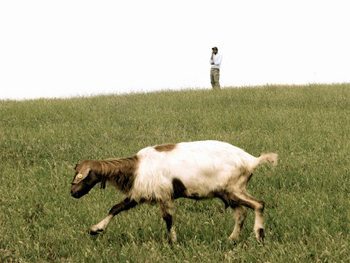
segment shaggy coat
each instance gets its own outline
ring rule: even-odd
[[[254,230],[258,241],[262,241],[264,237],[263,216],[264,203],[249,195],[246,190],[247,184],[254,170],[261,164],[266,163],[277,164],[277,154],[273,153],[263,154],[259,157],[255,157],[241,149],[230,144],[218,141],[198,141],[196,142],[185,142],[174,144],[159,145],[142,149],[134,156],[129,158],[110,159],[101,161],[89,160],[83,161],[76,166],[76,174],[72,183],[71,193],[73,197],[79,198],[89,192],[99,181],[103,189],[106,181],[110,183],[125,194],[126,198],[111,209],[107,217],[97,224],[92,226],[90,230],[90,234],[97,234],[105,230],[112,218],[120,212],[131,208],[141,203],[159,203],[164,221],[165,220],[168,232],[168,237],[171,242],[176,241],[176,235],[172,220],[174,212],[174,199],[182,197],[195,199],[212,198],[220,198],[226,206],[234,209],[235,221],[235,227],[229,239],[237,240],[246,216],[246,207],[255,210],[255,219]]]

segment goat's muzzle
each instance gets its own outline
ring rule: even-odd
[[[75,198],[80,198],[89,192],[90,189],[86,187],[81,187],[81,185],[77,184],[72,184],[71,191],[71,196]]]
[[[75,190],[71,189],[71,196],[75,198],[79,198],[83,196],[83,194],[82,193],[78,191],[73,191]]]
[[[79,198],[83,195],[81,195],[77,192],[75,192],[71,191],[71,196],[75,198]]]

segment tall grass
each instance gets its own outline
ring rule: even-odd
[[[209,90],[195,90],[66,99],[45,99],[26,101],[0,101],[0,234],[0,262],[196,262],[350,262],[350,216],[350,85],[317,85],[294,87],[266,87],[262,88],[226,89],[216,92]],[[266,241],[264,246],[257,244],[252,231],[254,214],[249,214],[240,242],[233,244],[227,239],[234,225],[231,209],[225,210],[223,204],[217,200],[195,201],[182,199],[176,201],[175,225],[178,233],[178,243],[171,247],[166,241],[164,224],[157,206],[144,205],[117,216],[105,233],[97,238],[91,238],[86,231],[91,225],[97,223],[122,196],[109,186],[105,191],[95,188],[84,198],[77,200],[71,198],[69,192],[75,163],[80,160],[130,156],[145,146],[162,143],[197,140],[215,139],[229,142],[242,148],[255,155],[268,151],[279,153],[280,161],[276,169],[264,167],[259,168],[250,183],[249,189],[252,194],[266,202]]]

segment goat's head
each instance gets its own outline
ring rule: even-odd
[[[83,196],[89,192],[97,183],[101,182],[103,187],[105,183],[105,182],[102,177],[102,176],[96,173],[93,168],[93,161],[84,161],[76,165],[75,170],[75,174],[74,178],[72,182],[71,191],[71,195],[75,198],[79,198]]]

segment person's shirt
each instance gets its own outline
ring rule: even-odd
[[[221,69],[220,68],[220,67],[222,60],[222,55],[217,53],[216,55],[213,55],[213,59],[210,59],[211,68]]]

